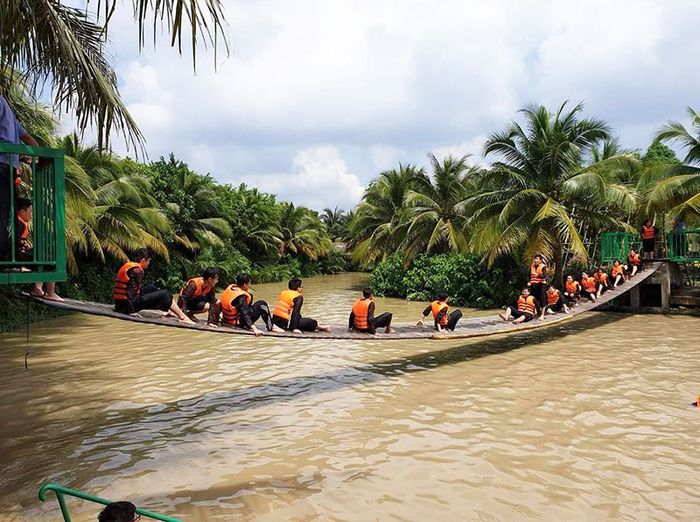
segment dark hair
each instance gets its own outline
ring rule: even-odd
[[[27,209],[31,207],[32,207],[32,202],[30,199],[26,198],[17,198],[15,206],[16,210],[19,211]]]
[[[536,254],[533,259],[537,259],[539,258],[540,260],[544,260],[543,256],[540,254]]]
[[[109,503],[100,513],[98,516],[98,522],[133,522],[136,515],[136,507],[133,503],[125,501]]]
[[[236,284],[239,288],[240,287],[246,284],[250,284],[251,278],[248,274],[239,274],[236,279]]]
[[[203,271],[202,276],[204,280],[217,277],[219,274],[219,270],[216,268],[212,267],[208,267]]]
[[[618,259],[614,259],[613,263],[618,262],[616,263],[620,263],[620,260]]]
[[[372,296],[373,294],[373,292],[371,288],[369,287],[365,288],[364,287],[362,294],[363,292],[363,297],[366,299]]]
[[[530,292],[530,288],[528,287],[524,287],[521,292],[527,291]]]
[[[138,249],[135,253],[134,260],[137,262],[141,261],[142,259],[149,260],[151,259],[151,253],[149,249],[147,248],[140,248],[142,249]]]
[[[439,301],[443,301],[447,300],[448,296],[449,295],[445,292],[442,292],[437,295],[437,300]]]
[[[302,280],[298,278],[294,278],[288,281],[288,288],[295,291],[299,289],[302,285]]]

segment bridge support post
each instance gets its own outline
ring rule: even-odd
[[[671,284],[671,271],[668,263],[665,263],[663,267],[659,270],[659,274],[661,293],[661,307],[664,311],[668,311],[670,308]]]
[[[630,305],[631,311],[635,313],[639,312],[640,308],[640,287],[636,286],[630,290]]]

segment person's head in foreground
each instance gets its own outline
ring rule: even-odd
[[[105,506],[98,516],[98,522],[134,522],[140,520],[140,515],[136,513],[136,507],[133,503],[126,501],[120,501],[111,503]]]

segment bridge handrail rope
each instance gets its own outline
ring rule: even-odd
[[[39,491],[38,497],[42,501],[46,501],[48,491],[54,491],[56,495],[63,518],[65,522],[71,522],[70,514],[64,497],[65,495],[104,505],[110,504],[112,501],[99,497],[51,483],[46,483]],[[165,522],[183,522],[179,519],[154,513],[144,509],[137,508],[136,513],[148,518]]]

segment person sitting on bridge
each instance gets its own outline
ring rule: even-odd
[[[595,302],[598,292],[598,285],[593,277],[589,277],[587,273],[583,271],[581,282],[581,290],[580,292],[581,296],[586,297],[592,302]]]
[[[570,306],[574,306],[578,303],[580,299],[581,287],[579,283],[575,280],[572,275],[568,275],[565,284],[565,288],[564,296],[567,300]]]
[[[601,295],[609,289],[609,278],[606,272],[600,266],[593,276],[594,281],[596,282],[597,288],[597,298],[600,298]]]
[[[374,335],[377,328],[385,328],[385,334],[395,333],[395,331],[391,326],[393,314],[389,312],[382,313],[382,314],[374,318],[375,307],[374,296],[371,288],[365,288],[362,294],[362,298],[358,299],[353,306],[349,318],[349,329],[368,333]]]
[[[443,292],[437,296],[437,299],[424,309],[421,319],[417,322],[417,326],[422,327],[424,324],[424,319],[432,313],[434,320],[434,326],[437,331],[441,333],[446,330],[450,331],[454,331],[458,322],[462,316],[461,310],[454,310],[451,314],[448,302],[449,299],[447,293]]]
[[[210,310],[208,326],[218,326],[220,312],[223,324],[252,331],[257,337],[264,334],[255,324],[261,317],[264,321],[268,331],[272,331],[280,333],[285,331],[273,323],[271,314],[267,302],[260,300],[254,302],[253,296],[250,292],[251,277],[246,274],[241,274],[236,277],[236,282],[230,285],[222,292],[220,300]]]
[[[547,289],[546,294],[546,305],[542,307],[539,319],[540,321],[544,320],[546,314],[554,314],[560,312],[569,313],[569,309],[567,305],[567,301],[560,291],[554,287],[554,285],[550,284]]]
[[[319,325],[316,320],[308,318],[301,317],[301,309],[303,305],[303,291],[302,280],[298,278],[293,278],[288,283],[288,289],[280,293],[279,300],[273,312],[273,323],[284,330],[290,330],[294,333],[321,331],[331,331],[331,325]]]
[[[630,249],[627,259],[627,263],[625,266],[625,271],[627,275],[627,281],[630,277],[634,277],[640,268],[641,264],[641,260],[639,254],[632,249]]]
[[[531,321],[535,316],[537,312],[537,307],[536,300],[530,294],[529,288],[525,287],[523,290],[517,301],[515,306],[506,307],[505,313],[499,314],[499,317],[506,322],[513,320],[513,324],[518,324]]]
[[[533,263],[530,268],[530,279],[528,285],[531,294],[537,301],[539,307],[544,307],[546,302],[547,276],[547,267],[542,256],[538,254],[534,256]]]
[[[611,277],[613,281],[613,288],[618,288],[616,287],[624,281],[624,267],[617,258],[615,259],[612,266],[611,271]]]
[[[640,231],[642,242],[644,259],[653,259],[655,256],[655,238],[659,231],[657,227],[652,224],[650,220],[646,219],[642,225]]]
[[[16,209],[15,232],[15,245],[16,259],[20,261],[33,261],[33,247],[29,232],[29,226],[33,216],[31,199],[23,198],[18,198],[15,205]],[[54,301],[63,302],[63,300],[56,292],[56,282],[51,282],[41,283],[37,282],[33,284],[29,293],[33,297],[37,297]]]
[[[133,503],[126,501],[120,501],[107,504],[97,517],[98,522],[134,522],[140,520],[140,516],[136,512],[136,507]]]
[[[141,317],[139,312],[147,309],[164,311],[164,318],[170,311],[177,316],[179,323],[194,324],[192,320],[184,314],[178,305],[174,302],[171,294],[166,290],[160,290],[153,285],[143,285],[145,270],[150,265],[151,257],[150,251],[145,247],[137,251],[133,261],[125,263],[119,270],[116,277],[114,292],[115,311],[137,317]]]
[[[219,271],[215,268],[209,267],[203,271],[202,276],[190,279],[180,291],[177,304],[187,316],[195,322],[197,322],[195,315],[207,312],[216,304],[216,286],[219,280]]]

